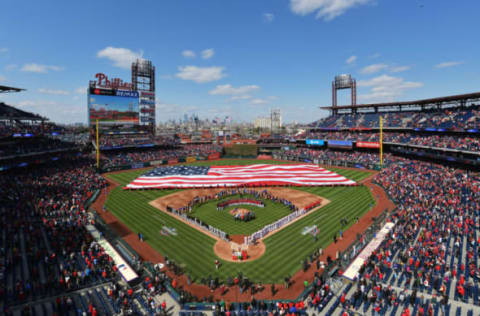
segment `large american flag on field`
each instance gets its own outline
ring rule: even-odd
[[[128,189],[154,189],[177,188],[198,188],[221,187],[256,186],[271,186],[275,185],[292,186],[319,186],[342,185],[356,185],[356,182],[330,171],[313,164],[286,164],[282,165],[256,164],[255,165],[235,166],[185,166],[181,165],[168,167],[158,167],[148,172],[137,178],[125,187]]]

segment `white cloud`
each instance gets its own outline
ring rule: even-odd
[[[436,65],[435,64],[435,68],[439,69],[443,68],[452,67],[463,64],[463,62],[461,61],[450,61],[448,62],[443,62]]]
[[[346,61],[347,64],[351,64],[355,62],[357,60],[357,56],[353,55],[354,56],[350,56]]]
[[[49,65],[45,65],[33,63],[28,63],[30,64],[24,64],[21,70],[21,71],[26,72],[42,73],[46,73],[50,70],[55,71],[59,71],[64,70],[64,68],[59,66]]]
[[[274,21],[275,17],[276,16],[272,13],[264,13],[263,15],[264,21],[270,23]]]
[[[387,75],[383,75],[367,80],[361,80],[357,82],[358,87],[369,87],[371,91],[367,94],[358,95],[360,100],[367,101],[374,101],[378,102],[385,101],[392,101],[402,95],[406,90],[411,89],[419,88],[423,86],[423,83],[421,82],[404,81],[404,79],[399,77],[395,77]]]
[[[371,74],[382,70],[388,67],[388,65],[380,63],[378,64],[373,64],[365,67],[360,70],[360,73],[365,74]]]
[[[268,100],[260,98],[254,98],[256,99],[252,99],[249,103],[252,105],[261,105],[268,104],[269,102]]]
[[[78,94],[85,94],[86,96],[87,92],[87,87],[77,87],[79,88],[75,89],[75,93]]]
[[[259,90],[261,88],[256,85],[247,85],[243,86],[235,87],[229,84],[223,85],[217,85],[214,90],[209,91],[209,95],[228,95],[232,96],[227,101],[231,101],[248,100],[253,97],[248,93],[251,93]]]
[[[310,13],[316,12],[316,19],[324,19],[325,21],[329,21],[343,14],[348,10],[352,8],[357,6],[366,4],[372,1],[370,0],[290,0],[290,8],[295,14],[302,15],[312,14]]]
[[[225,77],[224,71],[224,67],[219,67],[215,66],[211,67],[184,66],[183,66],[179,66],[179,71],[175,76],[184,80],[190,80],[194,81],[198,83],[203,83],[215,81]]]
[[[394,66],[390,68],[390,72],[396,73],[406,71],[410,69],[412,67],[408,66]]]
[[[41,89],[37,89],[37,92],[44,94],[59,95],[68,95],[69,93],[69,92],[65,90],[61,90],[51,89],[39,88]]]
[[[6,81],[6,77],[5,77],[1,75],[0,76],[0,82],[2,82]]]
[[[251,97],[253,96],[248,95],[236,95],[232,96],[229,100],[231,101],[246,100],[253,98]]]
[[[214,49],[210,48],[211,49],[206,49],[201,52],[201,55],[203,59],[209,59],[214,56],[215,51],[214,53]]]
[[[97,58],[106,58],[112,61],[114,66],[119,68],[130,69],[132,63],[137,59],[142,59],[143,55],[143,51],[135,52],[129,49],[125,48],[119,48],[108,46],[97,53]]]
[[[3,48],[5,47],[1,48],[0,49],[0,53],[7,53],[8,52],[8,48]]]
[[[389,86],[398,85],[404,83],[408,83],[403,81],[403,78],[390,76],[388,75],[383,75],[367,80],[359,80],[358,82],[358,86],[361,87],[366,87],[385,86]]]
[[[369,57],[373,59],[380,57],[382,55],[379,53],[375,53],[369,56]]]
[[[194,58],[196,57],[196,53],[194,51],[190,50],[186,50],[182,51],[182,53],[183,57],[188,58]]]
[[[259,90],[260,88],[259,86],[255,85],[249,85],[241,86],[236,88],[229,84],[224,84],[226,85],[217,85],[215,89],[209,91],[209,94],[214,95],[244,95],[253,91]]]

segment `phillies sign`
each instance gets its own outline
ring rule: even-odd
[[[123,82],[124,81],[118,78],[108,79],[108,78],[105,74],[101,73],[97,73],[95,76],[96,80],[97,78],[96,85],[97,87],[113,89],[133,90],[133,86],[131,83]]]

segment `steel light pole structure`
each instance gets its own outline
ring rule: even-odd
[[[337,107],[337,90],[347,89],[351,89],[351,105],[354,106],[356,105],[356,97],[357,93],[356,88],[356,80],[352,78],[350,74],[340,74],[342,75],[335,76],[335,78],[333,82],[332,83],[332,107]]]

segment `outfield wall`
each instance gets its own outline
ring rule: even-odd
[[[257,157],[258,153],[258,146],[255,144],[232,144],[234,145],[230,145],[224,146],[225,157]]]

